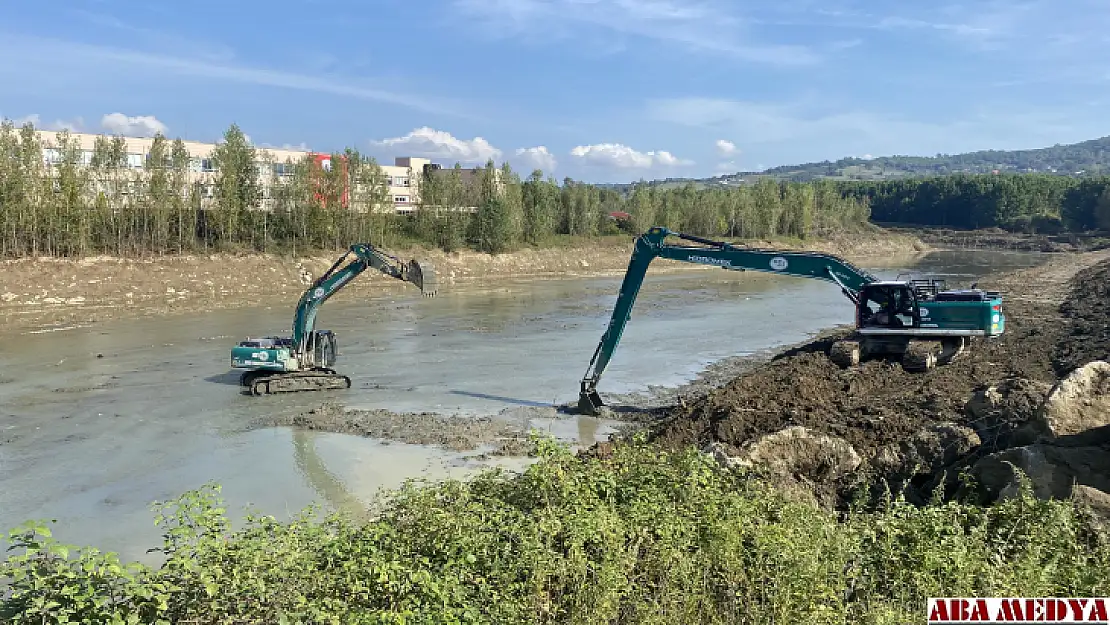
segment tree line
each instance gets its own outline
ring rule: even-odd
[[[212,172],[199,181],[183,140],[156,135],[146,155],[129,155],[123,137],[99,136],[89,156],[68,131],[60,131],[47,147],[29,123],[17,128],[6,119],[0,127],[0,257],[110,255],[136,256],[226,250],[274,252],[343,248],[356,241],[388,246],[418,243],[449,250],[468,248],[494,253],[529,245],[541,245],[558,235],[587,237],[645,230],[655,224],[699,235],[751,238],[791,237],[805,239],[868,221],[868,199],[840,194],[832,185],[762,182],[749,187],[710,190],[638,188],[627,194],[566,178],[560,182],[538,169],[523,178],[506,163],[465,170],[459,164],[435,173],[411,172],[420,181],[416,209],[409,214],[395,214],[386,175],[376,160],[351,149],[333,155],[334,166],[322,169],[310,155],[298,162],[277,163],[269,153],[254,147],[235,124],[229,127],[209,158]]]
[[[843,195],[868,202],[874,221],[976,229],[993,227],[1032,233],[1057,234],[1069,231],[1086,231],[1110,228],[1110,175],[1075,178],[1045,174],[961,174],[957,175],[873,182],[838,182],[837,186]]]

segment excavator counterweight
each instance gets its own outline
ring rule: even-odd
[[[748,248],[654,227],[638,237],[608,326],[594,353],[580,387],[579,412],[598,415],[605,404],[597,391],[598,382],[619,344],[650,263],[657,257],[742,271],[756,271],[817,279],[835,284],[856,307],[854,336],[833,344],[827,356],[840,367],[853,366],[872,356],[900,355],[903,369],[913,372],[922,372],[951,361],[966,350],[972,338],[992,338],[1003,334],[1005,321],[1001,293],[977,289],[945,290],[943,280],[882,281],[835,255],[813,252]],[[664,241],[671,236],[700,245],[672,245]]]
[[[240,385],[248,388],[252,395],[350,388],[351,379],[331,369],[338,357],[338,343],[332,330],[315,330],[315,322],[318,309],[324,302],[368,268],[374,268],[391,277],[414,284],[428,298],[438,293],[438,279],[434,268],[430,263],[413,259],[406,263],[367,244],[355,244],[303,293],[295,311],[291,337],[248,338],[231,349],[231,368],[247,370],[240,376]]]

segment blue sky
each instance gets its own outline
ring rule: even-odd
[[[1110,65],[1110,4],[1102,0],[915,2],[888,0],[448,0],[354,2],[307,0],[156,2],[125,0],[58,0],[8,3],[0,20],[0,116],[49,126],[145,135],[160,129],[170,136],[213,142],[232,121],[239,124],[258,146],[304,146],[325,152],[352,146],[390,163],[395,156],[429,156],[448,164],[506,160],[525,173],[537,166],[556,176],[592,181],[627,181],[669,176],[701,176],[846,156],[953,153],[981,149],[1016,149],[1074,142],[1110,134]]]

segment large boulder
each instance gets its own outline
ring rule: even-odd
[[[972,467],[972,474],[982,495],[989,501],[1009,498],[1018,494],[1020,488],[1018,470],[1022,472],[1030,482],[1035,496],[1044,499],[1064,499],[1072,496],[1074,486],[1083,485],[1102,491],[1110,491],[1110,453],[1103,445],[1077,446],[1066,446],[1040,443],[1004,450],[981,459]]]
[[[1097,525],[1101,529],[1105,529],[1110,521],[1110,494],[1092,487],[1082,485],[1074,486],[1072,494],[1072,499],[1078,504],[1092,513]]]
[[[1052,388],[1044,402],[1031,421],[1022,428],[1022,437],[1049,440],[1071,435],[1110,425],[1110,363],[1103,361],[1093,361],[1074,370]]]
[[[861,463],[861,458],[852,446],[842,439],[813,432],[804,427],[794,426],[764,436],[741,447],[737,454],[727,455],[721,447],[711,450],[721,463],[727,466],[755,467],[776,475],[801,479],[811,482],[827,483],[841,479],[857,469]]]
[[[931,475],[954,463],[974,451],[982,443],[976,431],[968,427],[949,423],[933,424],[922,429],[906,440],[888,445],[879,450],[870,463],[889,478],[896,479],[909,479],[919,475]]]
[[[1045,383],[1023,378],[1009,378],[996,384],[978,389],[967,402],[964,409],[970,425],[976,429],[983,446],[989,449],[1001,449],[1016,444],[1027,444],[1035,441],[1035,434],[1022,437],[1014,433],[1036,416],[1053,387]]]

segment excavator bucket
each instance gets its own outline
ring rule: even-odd
[[[425,297],[434,297],[438,291],[438,278],[432,265],[426,261],[421,262],[414,259],[409,262],[406,280],[416,285],[422,292]]]
[[[584,382],[581,389],[578,409],[581,414],[592,416],[599,416],[600,410],[605,404],[597,391],[589,387]]]
[[[590,416],[598,416],[600,413],[600,408],[605,405],[596,391],[589,393],[581,393],[578,406],[578,410],[582,414]]]

